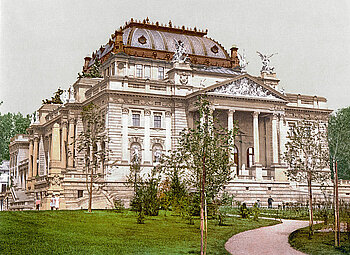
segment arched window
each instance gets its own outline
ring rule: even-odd
[[[239,155],[238,150],[236,146],[234,146],[234,162],[237,167],[236,170],[237,168],[237,176],[239,173]]]
[[[155,143],[152,149],[153,156],[152,156],[154,164],[155,163],[159,163],[161,159],[163,152],[163,148],[161,144],[157,143],[156,145]]]
[[[247,150],[247,167],[252,167],[254,163],[254,149],[253,147],[249,147]]]

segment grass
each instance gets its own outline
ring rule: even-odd
[[[147,217],[144,224],[136,224],[136,217],[134,213],[129,211],[118,213],[111,211],[94,211],[90,213],[83,211],[28,211],[24,212],[0,212],[0,254],[123,254],[198,254],[200,241],[199,221],[197,218],[194,225],[188,225],[185,220],[177,216],[163,216]],[[208,254],[228,254],[224,248],[225,242],[233,235],[243,231],[264,226],[276,224],[276,221],[264,220],[255,221],[233,217],[228,219],[225,226],[218,226],[216,221],[210,220],[208,226]]]
[[[316,231],[311,239],[308,238],[308,227],[300,229],[293,232],[289,237],[289,242],[292,247],[305,253],[313,255],[337,255],[350,254],[350,241],[348,233],[341,233],[341,245],[338,249],[334,247],[334,232],[318,232]],[[319,224],[314,226],[316,230],[321,228],[323,225]]]

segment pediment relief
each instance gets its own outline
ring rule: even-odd
[[[208,91],[210,95],[211,94],[225,95],[232,96],[252,98],[261,99],[268,99],[273,100],[284,101],[284,99],[276,93],[268,89],[252,80],[247,77],[243,77],[223,85],[215,88]]]

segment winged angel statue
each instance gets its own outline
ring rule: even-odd
[[[262,61],[262,67],[261,71],[262,73],[266,73],[270,74],[274,72],[274,67],[270,66],[270,58],[273,56],[278,54],[279,53],[275,53],[268,56],[263,54],[258,51],[257,52],[260,57]]]

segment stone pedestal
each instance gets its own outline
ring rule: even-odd
[[[253,168],[255,171],[255,176],[257,181],[261,181],[263,180],[263,176],[262,165],[260,164],[255,164],[253,167]]]
[[[274,169],[275,175],[275,181],[288,181],[288,177],[286,176],[285,172],[287,169],[287,167],[282,165],[274,165],[273,164],[272,169]]]

